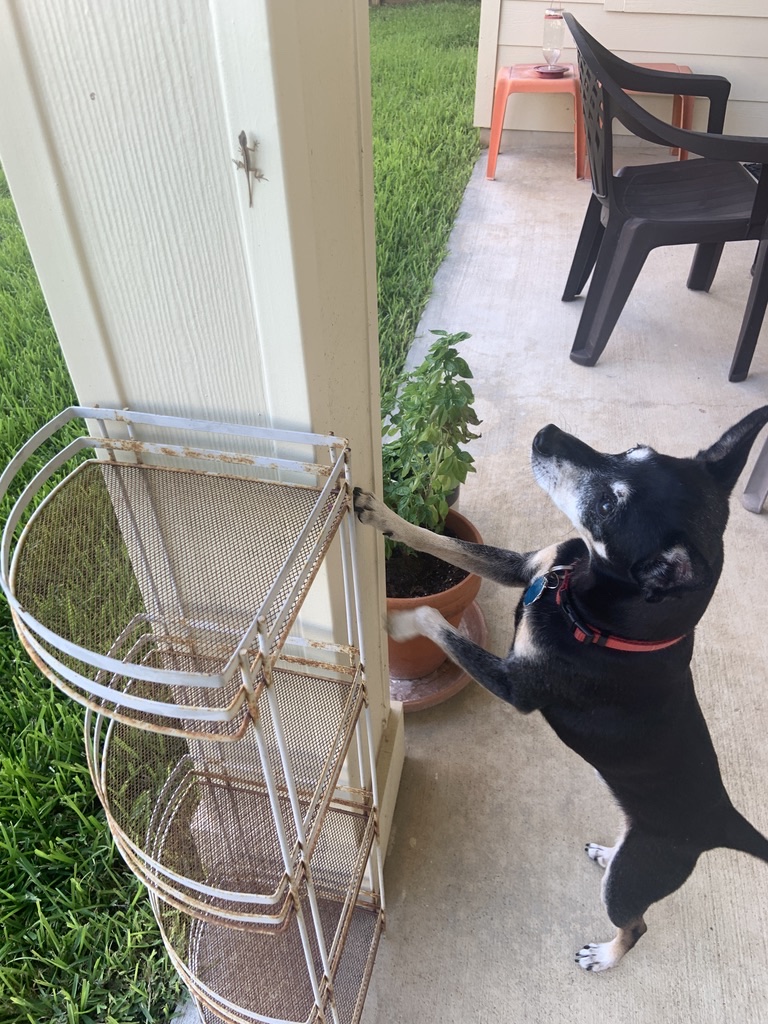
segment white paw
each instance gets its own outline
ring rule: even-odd
[[[607,868],[611,861],[615,852],[615,847],[607,847],[594,843],[586,843],[585,850],[589,858],[597,863],[603,868]]]
[[[575,961],[582,969],[592,972],[601,972],[616,966],[620,959],[615,957],[613,949],[614,942],[597,944],[593,943],[585,946],[576,954]]]
[[[418,636],[428,636],[435,640],[435,633],[444,621],[442,616],[436,609],[426,606],[414,610],[394,613],[388,617],[387,628],[389,635],[398,642],[408,641]]]
[[[418,626],[418,617],[415,611],[395,612],[387,617],[387,630],[391,638],[399,642],[404,642],[421,635]]]

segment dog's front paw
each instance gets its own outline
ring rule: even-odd
[[[387,521],[393,515],[386,505],[373,494],[356,487],[353,491],[353,507],[359,521],[364,524],[373,526],[385,534],[391,534],[391,525]]]
[[[375,505],[377,498],[370,492],[365,491],[358,487],[354,487],[353,492],[353,504],[354,510],[358,518],[362,522],[366,522],[371,508]]]
[[[607,868],[611,861],[615,852],[614,846],[610,848],[594,843],[587,843],[585,847],[585,851],[591,860],[595,861],[601,868]]]
[[[576,954],[575,961],[584,970],[597,973],[607,970],[615,966],[619,961],[614,957],[612,942],[598,944],[596,943],[587,944]]]
[[[433,608],[426,606],[411,611],[395,612],[388,617],[387,624],[388,633],[395,641],[404,642],[420,636],[427,636],[435,640],[435,635],[444,621],[439,612]]]
[[[404,612],[396,612],[388,616],[387,621],[387,630],[390,637],[397,642],[405,642],[421,635],[421,631],[418,622],[418,615],[417,611],[406,611]]]

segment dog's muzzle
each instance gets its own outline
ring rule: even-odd
[[[549,424],[539,430],[533,439],[532,448],[532,453],[546,458],[552,457],[557,454],[557,446],[558,436],[562,436],[563,432],[553,424]]]

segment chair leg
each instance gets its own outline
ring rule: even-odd
[[[743,381],[747,377],[768,304],[768,239],[760,242],[754,267],[751,286],[736,348],[729,373],[729,380],[733,382]]]
[[[691,290],[708,292],[713,282],[725,243],[701,243],[697,245],[687,282],[687,287]]]
[[[612,230],[609,220],[597,258],[594,271],[570,355],[571,360],[585,366],[594,366],[607,343],[648,255],[649,250],[643,239],[625,223]]]
[[[603,237],[604,229],[601,220],[602,205],[592,193],[579,238],[561,301],[572,301],[581,293],[594,267]]]

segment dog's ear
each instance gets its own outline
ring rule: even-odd
[[[695,460],[705,463],[710,474],[729,494],[744,467],[753,443],[759,432],[768,421],[768,406],[764,406],[749,414],[731,428],[711,447],[698,453]]]
[[[713,575],[712,570],[703,557],[694,547],[680,543],[672,545],[658,554],[635,563],[630,570],[632,576],[641,588],[647,602],[656,602],[694,590],[704,589],[713,583]]]

